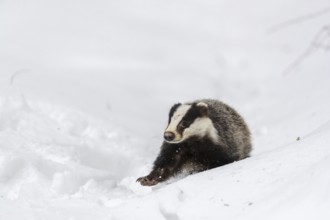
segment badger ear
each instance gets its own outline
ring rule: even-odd
[[[202,116],[207,116],[208,114],[208,106],[207,104],[203,102],[200,102],[195,105],[198,107],[199,111],[200,112]]]
[[[182,105],[181,103],[177,103],[172,106],[170,111],[174,112],[174,110],[175,112],[177,108]]]

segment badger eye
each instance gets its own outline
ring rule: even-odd
[[[186,128],[188,126],[188,122],[186,121],[182,121],[180,124],[181,129],[182,128]]]

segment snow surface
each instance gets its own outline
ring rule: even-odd
[[[0,220],[17,220],[152,219],[182,220],[187,219],[321,219],[330,219],[330,173],[327,169],[330,165],[330,91],[329,32],[330,6],[328,0],[300,1],[296,0],[252,1],[237,0],[201,1],[174,0],[166,1],[113,1],[105,0],[85,1],[71,0],[37,1],[1,0],[0,6]],[[198,98],[218,98],[235,107],[245,118],[253,133],[254,149],[251,158],[201,173],[184,177],[180,176],[153,187],[143,187],[134,181],[149,172],[160,146],[169,108],[178,101],[189,101]]]

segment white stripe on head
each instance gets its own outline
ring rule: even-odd
[[[179,136],[177,132],[177,127],[178,125],[181,121],[184,116],[188,111],[191,107],[191,105],[182,105],[177,108],[177,109],[174,113],[167,128],[166,128],[165,132],[173,132],[177,138],[177,136]]]

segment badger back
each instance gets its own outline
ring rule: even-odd
[[[212,121],[214,126],[218,133],[218,137],[221,142],[225,144],[224,147],[227,147],[228,151],[236,154],[238,159],[242,159],[248,157],[252,149],[251,139],[251,135],[248,127],[245,121],[241,115],[234,109],[221,101],[209,99],[205,99],[203,100],[199,100],[208,104],[208,108],[209,116]]]

